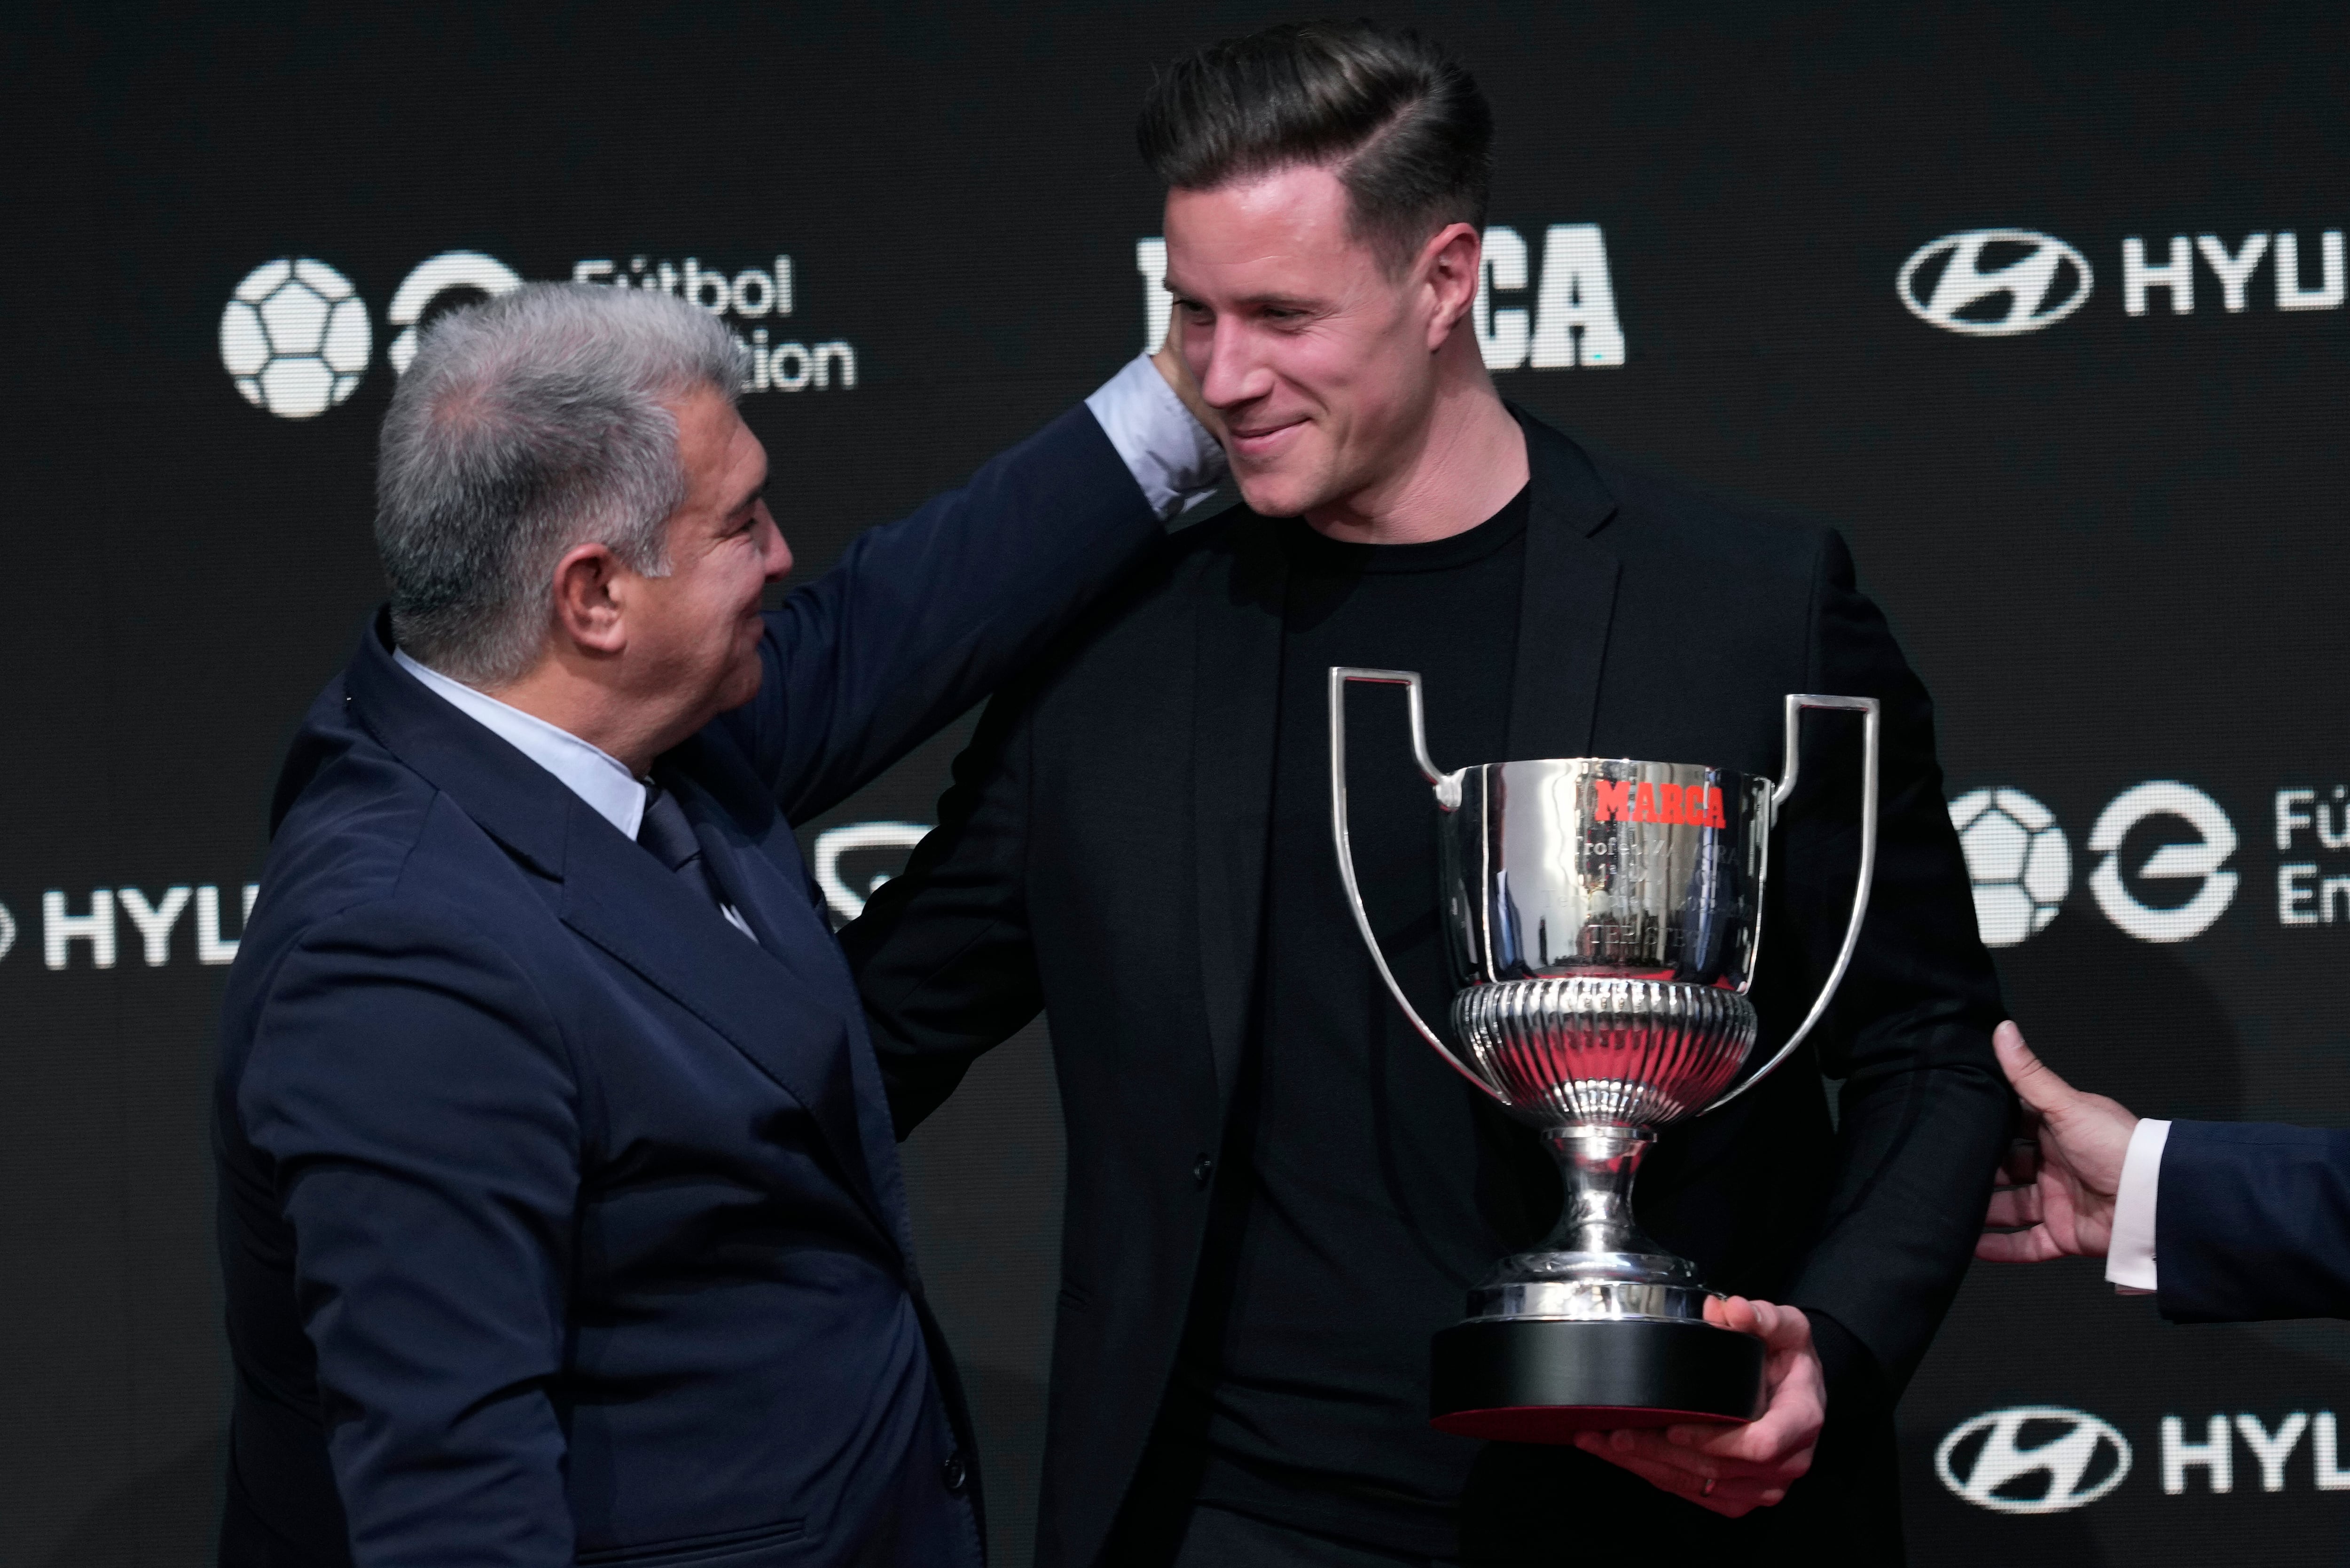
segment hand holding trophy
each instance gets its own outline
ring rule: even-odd
[[[1440,772],[1428,755],[1419,675],[1334,666],[1329,672],[1333,826],[1342,880],[1377,970],[1413,1026],[1452,1066],[1512,1115],[1538,1127],[1565,1181],[1559,1225],[1536,1249],[1507,1258],[1469,1294],[1469,1317],[1435,1336],[1430,1395],[1432,1425],[1462,1435],[1503,1441],[1570,1443],[1583,1431],[1752,1420],[1760,1413],[1779,1313],[1710,1293],[1692,1265],[1646,1237],[1632,1217],[1631,1186],[1656,1129],[1726,1105],[1784,1061],[1822,1018],[1856,949],[1875,867],[1879,706],[1875,699],[1791,694],[1786,700],[1784,777],[1773,781],[1699,765],[1583,758],[1501,763]],[[1767,1064],[1731,1088],[1758,1036],[1749,990],[1755,973],[1771,825],[1796,785],[1799,717],[1806,709],[1859,712],[1865,721],[1861,856],[1849,921],[1838,958],[1806,1017]],[[1352,681],[1406,686],[1415,759],[1437,796],[1447,933],[1461,989],[1451,1012],[1461,1051],[1420,1017],[1388,970],[1358,894],[1347,832],[1344,695]],[[1692,1471],[1690,1490],[1711,1499],[1714,1478]]]

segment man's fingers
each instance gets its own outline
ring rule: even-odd
[[[1709,1296],[1702,1305],[1706,1321],[1715,1326],[1762,1336],[1754,1303],[1742,1297],[1731,1296]]]
[[[1781,1469],[1792,1464],[1798,1454],[1806,1455],[1816,1440],[1824,1412],[1807,1389],[1775,1395],[1770,1407],[1755,1421],[1737,1426],[1683,1425],[1669,1429],[1666,1444],[1685,1452],[1702,1454],[1729,1464]]]
[[[1577,1438],[1577,1446],[1637,1476],[1659,1489],[1727,1517],[1738,1518],[1756,1508],[1773,1505],[1784,1498],[1790,1480],[1786,1477],[1728,1475],[1711,1477],[1649,1459],[1645,1452],[1618,1450],[1608,1441],[1615,1434],[1586,1433]]]
[[[1762,1339],[1773,1352],[1800,1348],[1809,1343],[1808,1321],[1797,1308],[1733,1295],[1723,1297],[1709,1297],[1704,1304],[1705,1321],[1713,1325],[1752,1334]]]
[[[1690,1497],[1702,1495],[1704,1479],[1675,1467],[1652,1461],[1641,1456],[1594,1449],[1609,1462],[1638,1476],[1661,1490]]]
[[[1662,1489],[1689,1495],[1701,1494],[1706,1481],[1713,1480],[1717,1491],[1730,1480],[1717,1466],[1687,1454],[1668,1449],[1655,1441],[1657,1434],[1642,1429],[1586,1434],[1578,1438],[1577,1446],[1639,1476]]]
[[[2018,1027],[2012,1022],[2002,1022],[1994,1032],[1993,1044],[2002,1070],[2024,1105],[2042,1116],[2064,1106],[2075,1096],[2075,1091],[2052,1069],[2040,1061],[2026,1044]]]
[[[1974,1256],[1985,1262],[2013,1263],[2035,1263],[2070,1255],[2067,1250],[2058,1245],[2045,1225],[2037,1225],[2029,1230],[2009,1232],[1988,1231],[1979,1236]]]
[[[1718,1479],[1728,1472],[1720,1459],[1711,1455],[1670,1444],[1663,1431],[1651,1428],[1624,1428],[1599,1434],[1607,1458],[1639,1460],[1643,1464],[1659,1465],[1703,1479]]]
[[[1704,1444],[1700,1449],[1734,1464],[1741,1463],[1770,1470],[1786,1480],[1807,1471],[1821,1424],[1817,1408],[1805,1400],[1785,1407],[1775,1404],[1755,1421]]]
[[[1220,416],[1204,401],[1203,393],[1180,350],[1180,312],[1172,313],[1167,337],[1150,357],[1171,389],[1192,416],[1219,441],[1226,441],[1229,433]]]
[[[1772,1431],[1756,1432],[1762,1423],[1761,1419],[1742,1425],[1688,1424],[1669,1428],[1668,1450],[1703,1458],[1711,1463],[1733,1465],[1772,1466],[1777,1462],[1777,1441]]]
[[[1808,1320],[1800,1309],[1783,1304],[1731,1296],[1726,1305],[1734,1324],[1742,1313],[1749,1324],[1744,1330],[1762,1339],[1773,1355],[1808,1348],[1811,1339]]]
[[[2025,1186],[2037,1180],[2043,1163],[2042,1148],[2037,1137],[2018,1137],[2011,1141],[2002,1157],[2001,1174],[2011,1185]]]
[[[2003,1229],[2020,1229],[2042,1223],[2044,1218],[2041,1195],[2037,1186],[1994,1189],[1986,1214],[1984,1225]]]
[[[1820,1413],[1815,1403],[1804,1398],[1773,1409],[1753,1422],[1742,1424],[1683,1424],[1659,1432],[1641,1431],[1628,1434],[1633,1439],[1617,1449],[1659,1462],[1669,1462],[1699,1475],[1720,1478],[1760,1476],[1783,1484],[1805,1472],[1817,1438]]]

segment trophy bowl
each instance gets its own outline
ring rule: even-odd
[[[1727,1104],[1785,1060],[1824,1015],[1856,947],[1874,870],[1878,710],[1876,699],[1792,695],[1785,700],[1786,765],[1779,782],[1704,765],[1590,758],[1509,761],[1440,772],[1428,756],[1419,678],[1415,672],[1335,668],[1329,671],[1334,834],[1343,884],[1378,972],[1412,1025],[1455,1069],[1513,1116],[1536,1127],[1561,1172],[1565,1196],[1557,1227],[1534,1249],[1505,1258],[1469,1294],[1467,1318],[1435,1335],[1430,1391],[1432,1425],[1494,1441],[1568,1442],[1578,1429],[1752,1419],[1762,1408],[1764,1353],[1760,1340],[1708,1323],[1696,1267],[1648,1238],[1632,1217],[1632,1183],[1658,1129]],[[1861,865],[1844,947],[1806,1018],[1761,1068],[1741,1079],[1759,1033],[1749,993],[1759,950],[1771,826],[1796,784],[1800,714],[1815,708],[1860,713],[1865,723]],[[1379,948],[1357,888],[1347,821],[1345,690],[1357,681],[1406,686],[1415,759],[1436,794],[1446,934],[1457,985],[1446,1039],[1404,997]]]

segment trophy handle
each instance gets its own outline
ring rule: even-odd
[[[1417,672],[1331,666],[1328,678],[1333,829],[1339,872],[1355,920],[1378,974],[1393,1000],[1417,1032],[1455,1071],[1503,1107],[1513,1107],[1513,1102],[1460,1058],[1451,1046],[1430,1027],[1400,989],[1378,943],[1361,898],[1351,851],[1347,808],[1345,691],[1349,681],[1403,686],[1407,691],[1413,756],[1424,777],[1434,789],[1440,808],[1450,813],[1461,805],[1461,777],[1439,772],[1429,754],[1425,732],[1421,680]]]
[[[1847,928],[1838,956],[1823,987],[1800,1025],[1768,1062],[1708,1105],[1699,1115],[1708,1114],[1731,1102],[1772,1073],[1799,1046],[1821,1020],[1843,980],[1856,950],[1870,899],[1876,857],[1878,814],[1880,704],[1878,699],[1792,693],[1785,698],[1784,735],[1784,772],[1771,798],[1772,826],[1795,788],[1800,769],[1800,718],[1805,710],[1858,712],[1864,719],[1863,792],[1861,808],[1862,844],[1855,893]]]

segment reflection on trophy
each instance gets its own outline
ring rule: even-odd
[[[1876,851],[1879,706],[1875,699],[1803,695],[1786,697],[1784,776],[1778,782],[1698,765],[1589,758],[1510,762],[1439,772],[1428,754],[1419,677],[1412,672],[1333,667],[1329,672],[1333,822],[1342,880],[1377,970],[1413,1026],[1451,1064],[1512,1115],[1538,1127],[1563,1176],[1566,1199],[1558,1225],[1534,1250],[1506,1258],[1469,1296],[1469,1317],[1435,1336],[1431,1386],[1431,1422],[1448,1432],[1511,1442],[1566,1442],[1577,1429],[1752,1418],[1761,1410],[1764,1355],[1760,1340],[1704,1322],[1705,1290],[1693,1265],[1650,1241],[1633,1220],[1630,1189],[1656,1129],[1726,1105],[1785,1060],[1821,1019],[1850,962],[1866,913]],[[1732,1088],[1758,1035],[1748,994],[1758,956],[1770,827],[1796,784],[1800,715],[1806,708],[1860,712],[1865,725],[1860,861],[1842,950],[1806,1017],[1768,1062]],[[1437,795],[1446,927],[1459,990],[1451,1016],[1458,1048],[1421,1018],[1389,971],[1358,893],[1348,837],[1344,696],[1349,681],[1407,687],[1414,758]]]

